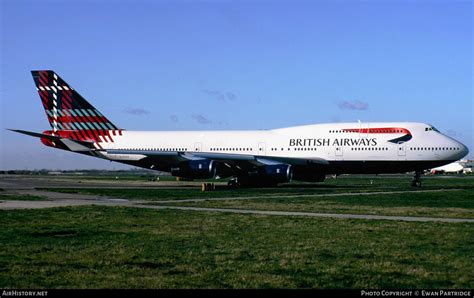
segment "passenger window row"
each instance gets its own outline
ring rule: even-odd
[[[250,151],[253,149],[249,148],[210,148],[210,151]]]
[[[410,150],[415,151],[429,151],[427,150],[434,151],[440,151],[452,150],[450,151],[456,150],[460,150],[460,148],[458,147],[410,147]]]
[[[386,151],[389,149],[385,147],[354,147],[356,148],[351,148],[351,151]]]

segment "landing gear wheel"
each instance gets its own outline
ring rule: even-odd
[[[228,181],[227,185],[229,188],[234,189],[239,187],[239,183],[237,178],[232,178]]]
[[[210,191],[214,191],[215,189],[215,184],[213,183],[202,183],[201,187],[201,191],[203,192]]]
[[[421,177],[422,172],[418,171],[416,171],[413,179],[411,183],[412,188],[413,187],[416,187],[420,188],[422,184]]]

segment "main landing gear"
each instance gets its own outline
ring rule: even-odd
[[[239,188],[240,184],[238,178],[234,177],[230,179],[227,184],[228,188],[234,189]]]
[[[421,180],[421,176],[422,172],[420,171],[416,171],[413,179],[411,183],[411,186],[414,187],[421,187],[422,182]]]

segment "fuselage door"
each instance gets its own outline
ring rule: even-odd
[[[197,152],[202,152],[202,143],[198,142],[194,144],[194,151]]]
[[[338,160],[342,160],[343,158],[343,148],[342,146],[339,146],[335,147],[335,159]]]
[[[405,142],[399,142],[397,147],[397,152],[399,159],[405,159],[406,155],[406,149]]]
[[[258,148],[257,155],[266,155],[266,149],[265,142],[259,142],[258,144]]]

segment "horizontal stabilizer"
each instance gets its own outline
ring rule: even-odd
[[[8,129],[8,130],[19,133],[31,136],[40,138],[44,138],[48,139],[52,141],[56,141],[60,139],[60,137],[39,133],[27,131],[14,129]]]
[[[91,149],[95,149],[93,145],[94,144],[93,142],[85,141],[74,140],[58,136],[40,133],[33,132],[22,130],[12,129],[8,129],[8,130],[19,133],[48,140],[54,142],[62,142],[69,150],[74,151],[90,151]]]

